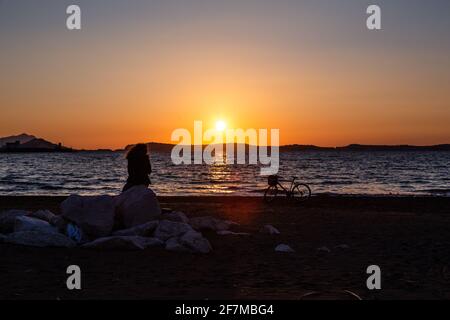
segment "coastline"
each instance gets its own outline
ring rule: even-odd
[[[239,299],[282,299],[297,300],[312,292],[318,292],[309,299],[353,299],[344,290],[351,290],[363,299],[450,299],[450,239],[450,197],[409,197],[357,198],[341,197],[315,197],[303,205],[285,201],[266,205],[261,198],[231,197],[160,197],[161,207],[184,211],[190,217],[207,215],[235,221],[241,224],[237,231],[249,233],[249,236],[220,236],[210,232],[204,234],[212,244],[213,252],[207,255],[176,254],[160,249],[151,249],[143,251],[94,251],[79,249],[32,248],[0,244],[0,299]],[[60,202],[66,197],[0,197],[0,210],[15,208],[35,210],[45,208],[58,212]],[[71,292],[65,288],[66,269],[69,264],[79,264],[84,272],[83,291]],[[373,264],[379,265],[383,272],[383,291],[369,291],[366,287],[366,268]],[[282,233],[276,237],[259,233],[259,229],[266,224],[274,225]],[[290,254],[275,253],[273,248],[280,243],[290,244],[297,252]],[[329,253],[316,250],[325,246],[330,249]],[[344,243],[349,249],[338,249]]]
[[[180,204],[194,203],[203,204],[226,204],[238,202],[250,203],[263,205],[269,207],[276,207],[277,204],[285,206],[300,206],[304,208],[325,207],[337,207],[352,204],[355,210],[359,205],[363,207],[369,205],[387,207],[391,206],[397,209],[410,210],[417,213],[427,207],[433,208],[434,212],[450,213],[450,197],[437,195],[419,195],[415,196],[405,195],[358,195],[321,194],[313,195],[307,202],[298,204],[294,201],[289,200],[281,197],[272,204],[265,204],[262,196],[257,195],[253,196],[215,195],[202,196],[204,195],[186,196],[158,196],[161,205]],[[22,196],[0,195],[0,210],[19,209],[35,210],[44,209],[53,209],[57,214],[59,211],[59,204],[65,200],[68,196],[44,196],[38,195]]]

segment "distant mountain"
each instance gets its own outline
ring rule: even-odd
[[[393,145],[369,145],[353,144],[341,147],[323,147],[312,145],[301,145],[296,144],[280,146],[280,152],[311,151],[450,151],[450,144],[445,144],[430,146]],[[64,146],[60,144],[56,144],[34,136],[23,133],[19,135],[11,136],[0,138],[0,152],[62,152],[79,151]],[[175,144],[148,142],[150,152],[171,152]],[[97,150],[82,150],[85,151],[92,151],[113,152],[113,150],[105,149],[99,149]],[[127,145],[124,149],[115,151],[126,151],[135,145]],[[249,149],[249,145],[245,145],[247,152]]]
[[[400,145],[392,145],[394,146],[386,145],[365,145],[354,144],[344,147],[339,147],[335,149],[339,150],[360,151],[450,151],[450,144],[446,144],[430,146],[422,146]]]
[[[37,138],[19,145],[19,148],[24,149],[55,149],[59,146],[55,144],[45,140],[43,139]]]
[[[317,150],[324,150],[326,151],[330,150],[347,151],[450,151],[450,144],[446,144],[430,146],[423,146],[401,145],[368,145],[352,144],[347,146],[339,147],[331,148],[333,147],[321,147],[310,145],[293,145],[281,146],[279,151],[294,151]]]
[[[321,147],[313,145],[300,145],[294,144],[296,145],[288,145],[282,146],[280,147],[280,151],[288,152],[291,151],[309,151],[314,150],[312,151],[319,150],[335,150],[335,148],[329,147]]]
[[[151,153],[152,152],[171,152],[172,150],[175,145],[173,144],[168,144],[149,142],[151,143],[146,143]],[[127,151],[132,148],[136,144],[130,144],[132,145],[128,145],[122,150],[115,150],[118,151]]]
[[[8,143],[14,143],[18,141],[21,144],[28,142],[34,139],[36,139],[36,137],[32,135],[29,135],[24,133],[19,135],[13,136],[11,136],[0,138],[0,148],[5,146]]]
[[[280,152],[307,151],[375,151],[450,151],[450,144],[446,144],[430,146],[392,145],[394,146],[384,145],[368,145],[352,144],[347,146],[339,147],[321,147],[313,145],[288,145],[280,146]],[[155,143],[151,142],[146,144],[148,145],[151,152],[170,152],[175,145],[173,144],[169,144]],[[127,145],[124,150],[126,151],[135,145]],[[250,145],[246,145],[246,149],[247,151]]]
[[[70,148],[65,147],[60,144],[56,144],[34,136],[23,134],[23,135],[0,138],[0,152],[65,152],[74,151]]]

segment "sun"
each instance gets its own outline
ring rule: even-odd
[[[227,127],[227,125],[225,121],[221,120],[220,120],[216,122],[216,130],[220,132],[223,132]]]

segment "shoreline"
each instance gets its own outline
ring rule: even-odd
[[[157,196],[160,202],[161,208],[168,208],[183,211],[191,206],[208,207],[212,205],[215,207],[228,207],[237,204],[248,206],[258,207],[270,210],[303,208],[309,210],[322,209],[344,211],[346,210],[353,214],[371,209],[383,212],[387,211],[408,212],[416,214],[424,214],[428,213],[450,215],[450,197],[430,196],[406,196],[402,197],[392,196],[323,196],[313,196],[307,202],[299,203],[282,197],[278,198],[272,203],[265,203],[262,197],[230,196]],[[34,211],[43,209],[47,209],[58,215],[60,211],[60,204],[69,196],[0,196],[0,211],[14,209],[21,209]]]

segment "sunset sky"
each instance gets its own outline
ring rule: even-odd
[[[173,130],[179,128],[192,129],[194,120],[202,120],[211,128],[220,119],[230,127],[280,129],[282,144],[312,144],[324,146],[338,146],[352,143],[373,144],[411,144],[422,145],[450,143],[450,0],[417,1],[413,0],[375,1],[337,0],[140,0],[92,0],[50,1],[0,0],[0,136],[29,133],[76,148],[119,148],[131,143],[147,141],[169,142]],[[374,2],[382,7],[382,31],[369,31],[366,27],[366,7]],[[66,30],[66,6],[77,3],[82,8],[82,31]]]

